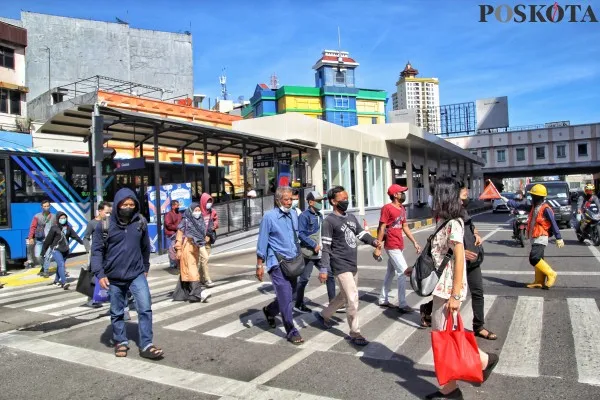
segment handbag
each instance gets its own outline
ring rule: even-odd
[[[293,226],[293,218],[292,221],[292,228],[294,236],[294,243],[296,243],[297,249],[297,255],[291,259],[287,259],[275,252],[276,257],[278,260],[280,268],[282,272],[287,278],[292,279],[296,278],[302,274],[305,268],[304,257],[301,250],[298,239],[296,231]]]
[[[471,221],[471,223],[465,224],[464,235],[464,242],[465,250],[467,250],[477,254],[477,258],[473,260],[467,260],[467,269],[471,270],[480,266],[484,259],[484,250],[482,245],[478,246],[475,246],[475,240],[474,227]]]
[[[98,284],[97,280],[94,276],[94,288],[92,297],[92,301],[95,303],[101,303],[109,301],[108,289],[103,289],[100,284]]]
[[[93,275],[89,269],[85,267],[82,267],[79,275],[76,287],[76,291],[88,297],[93,297],[94,291],[94,284],[92,283]]]
[[[438,382],[442,387],[450,381],[457,380],[479,383],[483,383],[483,373],[477,343],[473,332],[464,330],[464,328],[461,316],[458,313],[456,320],[457,326],[457,330],[452,330],[454,323],[454,318],[451,312],[448,313],[445,330],[431,332],[432,343],[435,371]]]

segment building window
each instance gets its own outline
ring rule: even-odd
[[[557,148],[557,158],[566,158],[566,145],[558,145]]]
[[[364,192],[365,207],[378,207],[385,204],[384,194],[385,182],[384,183],[385,175],[384,169],[385,167],[385,162],[381,158],[365,155],[363,155],[363,170]]]
[[[578,144],[578,156],[581,157],[587,157],[588,155],[588,148],[587,143],[582,143],[584,144]]]
[[[342,71],[337,71],[335,74],[335,84],[338,85],[344,85],[346,81],[345,73]]]
[[[481,152],[481,159],[482,157],[487,164],[487,151],[483,150]]]
[[[1,46],[0,47],[0,67],[11,68],[9,69],[14,69],[14,49],[9,48]]]
[[[21,92],[17,91],[10,90],[4,89],[0,89],[0,113],[7,113],[15,115],[21,115]]]
[[[372,124],[377,124],[378,122],[378,118],[376,117],[372,117],[371,120]]]
[[[538,160],[542,160],[546,158],[545,155],[545,147],[536,147],[536,159]]]
[[[497,162],[506,162],[506,154],[505,150],[497,150]]]
[[[523,148],[519,148],[517,149],[516,150],[516,157],[517,161],[525,161],[525,149]]]
[[[334,100],[335,102],[335,108],[344,109],[348,109],[349,107],[349,98],[345,96],[335,96]]]

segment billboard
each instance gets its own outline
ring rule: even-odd
[[[416,119],[416,109],[402,109],[400,110],[393,110],[388,112],[388,123],[409,123],[417,126]]]
[[[484,130],[500,128],[506,128],[509,126],[508,105],[507,96],[492,98],[484,99],[480,99],[476,100],[476,108],[477,130]]]

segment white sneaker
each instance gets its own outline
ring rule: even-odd
[[[205,290],[201,292],[201,297],[200,295],[201,301],[201,302],[206,303],[209,297],[210,298],[212,295],[211,291]]]
[[[208,288],[214,287],[215,286],[214,282],[210,281],[206,281],[205,286]]]

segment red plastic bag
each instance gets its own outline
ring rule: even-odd
[[[446,329],[442,331],[432,331],[431,333],[435,370],[438,383],[442,386],[453,380],[457,380],[480,383],[483,383],[483,372],[478,350],[478,346],[473,332],[464,330],[462,319],[459,313],[457,317],[457,330],[452,330],[454,323],[452,313],[449,313],[446,322]]]

